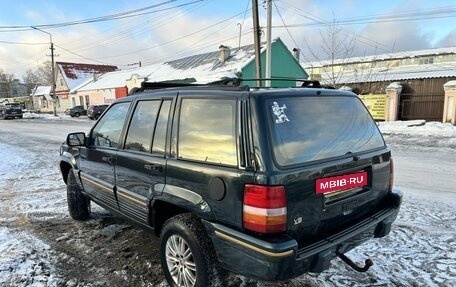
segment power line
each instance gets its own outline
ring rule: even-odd
[[[16,42],[4,41],[0,41],[0,43],[8,44],[19,45],[47,45],[50,43],[38,43],[22,42]]]
[[[189,11],[200,8],[205,5],[207,1],[196,5],[188,6],[184,8],[184,12],[181,12],[181,10],[169,11],[164,14],[159,16],[152,19],[149,19],[138,24],[133,25],[124,29],[115,31],[112,35],[106,36],[105,39],[97,39],[91,42],[84,38],[85,42],[90,42],[84,46],[77,47],[72,49],[73,51],[76,50],[80,51],[101,46],[111,45],[122,41],[131,39],[144,33],[150,33],[150,29],[148,25],[155,23],[154,27],[156,28],[160,27],[166,23],[171,22],[180,17],[188,13]],[[109,29],[104,31],[113,30],[113,28]]]
[[[206,0],[195,0],[190,2],[161,9],[146,12],[138,13],[140,11],[148,10],[162,6],[168,4],[172,2],[176,2],[178,0],[170,0],[161,3],[129,11],[110,15],[87,19],[53,24],[33,25],[35,27],[45,29],[57,28],[69,26],[85,24],[99,22],[117,20],[127,18],[140,16],[175,9],[200,2],[204,1]],[[0,26],[0,32],[5,32],[26,31],[31,30],[30,25],[25,26],[23,25],[19,25],[17,26]]]
[[[137,53],[142,52],[167,45],[197,34],[199,33],[207,30],[235,18],[236,17],[240,15],[245,12],[242,12],[228,18],[222,20],[216,23],[198,30],[186,35],[176,38],[172,40],[168,41],[149,47],[133,51],[126,53],[102,57],[99,59],[103,59],[112,58],[124,56]]]
[[[99,61],[95,59],[89,58],[87,57],[76,53],[64,48],[65,47],[59,46],[61,45],[54,44],[54,45],[67,52],[74,55],[84,59],[88,60],[102,64],[111,65],[111,64],[104,62]]]

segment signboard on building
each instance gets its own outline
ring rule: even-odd
[[[363,102],[366,106],[370,113],[374,119],[375,120],[385,120],[386,114],[386,95],[359,95],[359,97]]]

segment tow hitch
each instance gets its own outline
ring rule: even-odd
[[[353,261],[343,254],[339,252],[336,252],[336,255],[343,261],[355,270],[359,272],[365,272],[373,265],[373,261],[370,259],[366,259],[365,261],[365,265],[364,267],[360,267],[356,265]]]

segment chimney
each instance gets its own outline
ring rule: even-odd
[[[221,63],[223,63],[229,58],[230,54],[230,48],[226,46],[222,45],[220,45],[219,50],[219,59]]]
[[[300,51],[302,51],[298,48],[293,48],[294,56],[297,60],[299,63],[300,57]]]

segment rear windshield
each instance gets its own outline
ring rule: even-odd
[[[8,107],[15,108],[20,108],[20,105],[18,104],[10,103],[5,105]]]
[[[320,96],[318,97],[303,97],[270,99],[265,101],[271,128],[273,151],[276,162],[281,166],[286,166],[335,157],[351,153],[361,152],[386,146],[376,124],[360,100],[355,97],[331,96]]]

